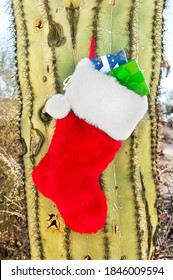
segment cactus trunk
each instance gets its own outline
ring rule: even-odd
[[[162,35],[163,23],[162,14],[164,6],[164,0],[147,0],[143,1],[135,0],[101,0],[89,1],[35,0],[31,2],[26,0],[12,0],[12,6],[14,13],[14,21],[16,33],[16,51],[17,69],[16,78],[22,101],[21,122],[21,135],[27,148],[24,158],[26,203],[30,244],[31,259],[83,259],[113,259],[117,260],[122,259],[153,259],[155,248],[155,237],[157,230],[158,219],[157,214],[157,197],[159,178],[157,163],[159,130],[158,123],[159,114],[157,106],[157,93],[160,76],[160,68],[162,56]],[[44,111],[45,102],[54,94],[62,91],[62,82],[67,76],[71,75],[78,61],[89,54],[89,47],[92,34],[96,37],[96,54],[101,55],[122,49],[126,49],[129,59],[136,58],[150,86],[151,92],[149,99],[149,111],[128,140],[124,142],[120,151],[102,175],[100,182],[107,196],[109,210],[106,224],[104,228],[96,234],[81,234],[73,232],[64,223],[54,204],[37,192],[31,178],[31,173],[33,168],[45,154],[49,146],[54,129],[55,123]]]

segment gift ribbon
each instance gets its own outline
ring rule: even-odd
[[[102,72],[107,72],[111,70],[108,60],[106,55],[102,56],[101,55],[101,60],[103,64],[103,67],[99,70]]]
[[[143,72],[138,72],[132,75],[128,72],[128,70],[122,67],[119,67],[115,69],[117,70],[113,70],[110,72],[109,73],[113,74],[113,76],[117,78],[121,84],[132,90],[141,95],[145,95],[146,93],[146,89],[142,86],[139,84],[145,81],[145,79],[142,73]]]

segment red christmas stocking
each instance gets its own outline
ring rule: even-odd
[[[99,176],[113,159],[115,155],[121,146],[121,141],[127,138],[134,129],[136,125],[144,115],[147,109],[147,100],[146,96],[141,97],[132,91],[119,84],[115,78],[106,75],[94,69],[94,65],[89,59],[85,58],[79,62],[74,73],[68,83],[65,95],[58,94],[54,96],[47,102],[46,107],[47,112],[52,116],[57,119],[55,131],[48,152],[33,171],[33,179],[37,187],[42,194],[52,200],[57,206],[66,224],[73,230],[82,233],[95,233],[104,226],[106,219],[107,211],[107,207],[105,195],[101,189],[99,183]]]
[[[83,120],[79,118],[71,111],[66,117],[56,122],[56,128],[48,151],[46,155],[34,170],[33,175],[34,182],[42,194],[54,201],[58,208],[66,224],[70,226],[75,231],[82,233],[93,233],[104,226],[107,209],[105,196],[100,187],[98,180],[99,176],[113,159],[115,154],[121,146],[121,142],[108,137],[106,133],[90,125]]]

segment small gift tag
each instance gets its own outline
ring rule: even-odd
[[[127,63],[116,68],[115,68],[106,74],[109,75],[117,78],[117,79],[120,83],[121,84],[132,90],[142,96],[149,94],[150,92],[148,85],[142,72],[136,60],[132,60],[128,62]]]
[[[119,66],[120,65],[127,63],[126,51],[122,50],[118,52],[116,52],[102,56],[91,59],[91,60],[94,64],[96,69],[100,71],[105,73],[108,72],[113,69]]]

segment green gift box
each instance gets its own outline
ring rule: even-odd
[[[146,95],[150,93],[150,91],[144,76],[137,62],[133,59],[125,64],[113,69],[109,72],[106,74],[115,77],[120,83],[121,84],[132,90],[138,94],[142,96]]]

